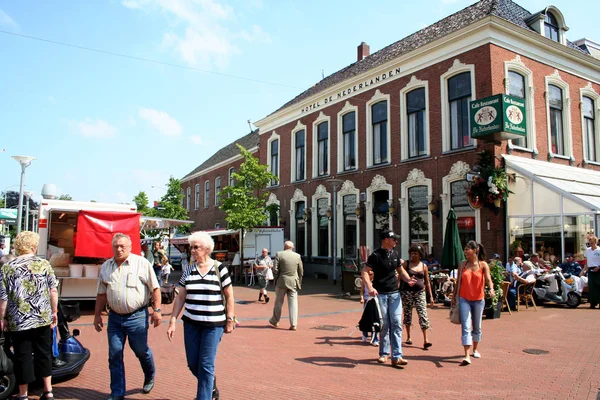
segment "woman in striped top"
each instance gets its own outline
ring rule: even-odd
[[[168,339],[172,341],[176,328],[176,321],[183,308],[184,339],[187,363],[189,368],[198,381],[196,400],[210,400],[212,396],[214,377],[214,366],[218,345],[224,332],[229,333],[233,331],[235,321],[233,288],[229,272],[225,266],[214,260],[210,256],[214,248],[214,241],[206,232],[195,232],[189,238],[190,250],[196,261],[190,264],[183,273],[179,282],[179,293],[175,300],[172,315],[167,333]]]

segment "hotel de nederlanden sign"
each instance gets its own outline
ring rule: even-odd
[[[485,98],[475,100],[470,102],[471,134],[472,138],[487,141],[499,141],[511,139],[518,139],[526,136],[526,117],[525,100],[520,98],[503,94],[499,94]]]

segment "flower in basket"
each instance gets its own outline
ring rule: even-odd
[[[507,177],[505,169],[501,167],[495,167],[492,155],[489,151],[485,151],[480,154],[478,162],[480,169],[480,173],[478,177],[473,180],[469,188],[468,194],[471,203],[475,205],[492,205],[499,207],[501,201],[506,201],[509,193],[507,181]]]

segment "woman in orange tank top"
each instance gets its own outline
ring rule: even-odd
[[[465,356],[461,364],[464,366],[471,364],[470,354],[471,346],[473,349],[472,357],[477,358],[482,357],[478,351],[478,345],[481,339],[481,325],[484,306],[485,290],[484,292],[485,284],[490,288],[489,295],[494,297],[494,290],[489,267],[485,260],[486,256],[484,247],[474,241],[469,241],[465,247],[464,252],[466,260],[460,265],[458,273],[458,283],[455,288],[452,304],[453,305],[458,298],[459,304],[460,316],[462,331],[462,344],[464,348]]]

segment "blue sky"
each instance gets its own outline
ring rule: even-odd
[[[26,185],[38,201],[43,183],[56,183],[59,194],[70,194],[74,199],[83,201],[130,202],[137,193],[144,190],[152,200],[158,200],[165,191],[151,186],[164,187],[170,175],[181,178],[225,145],[249,132],[247,120],[258,121],[322,78],[321,73],[328,75],[355,61],[357,46],[365,40],[374,52],[474,2],[458,0],[423,0],[418,2],[333,0],[329,1],[207,0],[132,0],[64,1],[0,0],[0,190],[18,190],[20,168],[10,155],[29,155],[37,158],[26,171]],[[556,0],[552,3],[538,0],[523,0],[517,2],[532,13],[552,4],[562,11],[570,28],[567,34],[569,41],[587,37],[599,43],[600,33],[597,27],[600,2]],[[57,42],[128,56],[123,57],[51,43]]]

